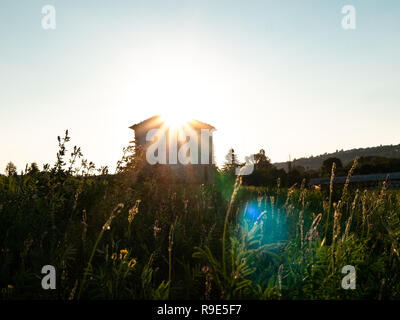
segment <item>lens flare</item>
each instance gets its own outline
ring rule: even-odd
[[[270,204],[266,205],[264,201],[261,205],[258,201],[254,200],[247,203],[241,214],[240,221],[241,226],[247,230],[252,230],[256,232],[259,237],[261,242],[260,244],[272,244],[287,240],[287,219],[285,215],[281,214],[278,208],[273,208]]]
[[[161,116],[161,118],[165,121],[165,125],[169,127],[177,129],[181,128],[187,124],[191,120],[189,117],[182,113],[176,113],[174,114],[166,114]]]

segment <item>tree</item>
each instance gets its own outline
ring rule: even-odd
[[[368,174],[385,173],[396,172],[400,171],[400,158],[389,158],[377,156],[367,156],[365,157],[361,157],[359,158],[357,166],[354,171],[354,174]],[[345,167],[346,171],[350,170],[352,163],[350,163]]]
[[[336,167],[336,170],[342,171],[341,170],[343,167],[342,161],[338,158],[334,157],[327,158],[329,159],[324,160],[321,168],[321,172],[324,174],[330,174],[331,172],[333,163],[335,163]]]
[[[17,167],[11,162],[9,162],[6,167],[5,172],[7,176],[12,176],[17,174]]]
[[[228,153],[225,157],[225,162],[222,169],[224,173],[234,173],[235,169],[239,166],[239,163],[237,157],[233,148],[231,148]]]
[[[254,163],[257,169],[258,168],[269,168],[272,166],[271,161],[266,155],[264,149],[261,149],[258,154],[254,154]]]
[[[28,174],[33,175],[39,172],[40,171],[38,165],[34,162],[33,162],[28,169]]]
[[[259,186],[269,186],[276,185],[278,177],[282,181],[286,181],[286,174],[284,170],[278,170],[275,166],[271,164],[271,160],[267,157],[264,149],[262,149],[257,153],[253,155],[254,165],[254,169],[252,174],[243,177],[244,183],[248,185]]]

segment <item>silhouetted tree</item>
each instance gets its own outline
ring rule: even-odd
[[[40,171],[38,165],[35,162],[31,163],[31,164],[27,171],[28,174],[32,175],[36,174]]]
[[[358,162],[356,169],[354,170],[354,174],[364,174],[385,173],[396,172],[400,171],[400,158],[390,158],[375,156],[368,156],[366,157],[361,157]],[[349,170],[352,164],[351,162],[346,166],[346,170]]]
[[[342,162],[339,158],[333,157],[331,157],[323,161],[323,163],[321,167],[321,173],[324,174],[330,174],[331,172],[333,163],[335,163],[336,167],[336,172],[340,174],[343,168],[343,166]]]
[[[5,170],[6,175],[8,176],[12,176],[17,174],[17,167],[11,162],[9,162],[6,167]]]
[[[225,173],[235,173],[235,169],[239,166],[239,163],[237,157],[233,148],[231,148],[228,153],[225,157],[225,161],[222,170]]]
[[[254,170],[252,174],[248,175],[243,178],[244,183],[248,185],[261,186],[269,186],[276,185],[278,177],[284,182],[286,181],[286,172],[282,169],[278,169],[272,165],[270,159],[267,157],[264,149],[261,149],[259,152],[253,155],[254,163]]]
[[[272,166],[271,163],[270,159],[266,156],[265,151],[266,150],[262,149],[256,154],[254,154],[254,163],[256,167],[261,168],[269,168]]]

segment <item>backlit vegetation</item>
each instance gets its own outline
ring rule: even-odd
[[[218,170],[214,185],[183,184],[177,181],[162,167],[150,171],[137,157],[132,157],[130,147],[118,165],[117,174],[109,175],[107,168],[96,169],[93,163],[83,159],[79,147],[67,152],[69,137],[59,138],[57,162],[40,170],[34,164],[19,175],[11,165],[8,175],[0,177],[0,286],[3,299],[254,299],[398,299],[400,290],[400,193],[386,189],[385,183],[375,190],[356,190],[348,185],[324,189],[307,187],[304,179],[290,187],[282,187],[278,178],[271,186],[256,187],[244,185],[240,178],[234,179],[228,174]],[[50,264],[57,269],[57,290],[43,290],[41,286],[41,267]],[[346,264],[355,266],[357,273],[357,290],[341,289],[342,269]],[[349,174],[357,168],[355,162]],[[335,164],[330,174],[335,175]]]

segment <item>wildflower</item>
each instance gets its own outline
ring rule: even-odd
[[[201,270],[202,270],[203,273],[208,273],[209,271],[209,267],[207,266],[203,266]]]
[[[259,207],[261,207],[262,203],[263,197],[260,193],[259,191],[259,194],[257,198],[258,206]]]
[[[121,249],[120,252],[120,258],[121,260],[125,258],[125,257],[128,253],[128,250],[126,249]]]
[[[112,221],[116,216],[116,215],[120,213],[120,211],[124,208],[124,204],[123,203],[119,203],[114,209],[112,213],[109,218],[103,226],[102,229],[103,231],[110,230],[110,226]]]
[[[212,282],[213,278],[211,274],[207,271],[205,274],[205,297],[207,301],[210,297],[211,292],[212,288]],[[202,267],[204,268],[208,268],[208,266],[206,267]]]
[[[159,222],[158,220],[155,220],[154,226],[153,228],[154,232],[154,236],[155,238],[160,231],[161,233],[162,228],[161,230],[161,226],[160,228],[158,224],[160,223]]]
[[[399,253],[396,249],[392,243],[392,249],[395,254],[399,257],[400,257]]]
[[[85,221],[81,221],[81,223],[86,229],[88,226],[88,225]]]
[[[117,258],[117,253],[113,253],[111,256],[111,258],[112,260],[116,260]]]
[[[136,202],[134,206],[130,209],[128,213],[129,213],[128,216],[128,221],[130,224],[133,220],[135,216],[139,211],[139,205],[141,201],[140,199],[138,200],[136,200]]]
[[[137,262],[136,259],[131,259],[128,264],[128,267],[133,269],[135,266]]]
[[[6,287],[8,287],[8,289],[13,289],[14,287],[14,286],[10,284]]]
[[[278,280],[279,290],[282,291],[282,277],[283,269],[284,267],[282,263],[279,267],[278,272]]]

